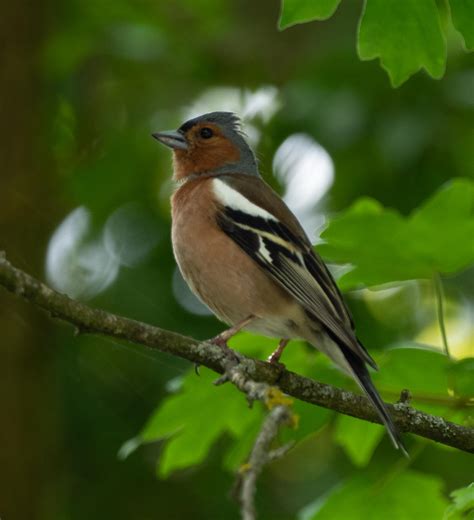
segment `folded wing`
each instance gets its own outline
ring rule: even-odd
[[[212,185],[218,201],[217,223],[221,230],[229,236],[304,308],[310,318],[318,321],[335,342],[349,349],[364,361],[376,368],[376,364],[357,339],[350,314],[332,277],[322,261],[313,250],[308,239],[291,212],[271,189],[260,180],[265,191],[265,198],[257,204],[242,193],[242,183],[245,187],[245,179],[240,180],[241,185],[237,191],[231,184],[237,182],[235,176],[231,179],[215,178]],[[276,215],[283,213],[292,217],[285,218],[285,225]],[[290,221],[291,229],[286,223]]]

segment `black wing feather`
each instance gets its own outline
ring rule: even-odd
[[[355,336],[352,318],[332,277],[325,265],[316,255],[310,245],[290,231],[285,225],[278,221],[250,214],[224,205],[217,214],[217,222],[220,228],[266,271],[305,308],[311,312],[320,325],[337,338],[337,343],[342,343],[372,367],[377,368],[375,362]],[[271,261],[262,253],[262,245],[266,253],[270,255]]]

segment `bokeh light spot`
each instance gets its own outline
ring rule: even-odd
[[[82,299],[88,299],[100,293],[113,283],[117,276],[119,269],[119,261],[108,252],[101,237],[97,238],[90,237],[91,231],[91,218],[90,213],[85,207],[78,207],[66,217],[53,234],[49,242],[46,257],[46,274],[48,282],[56,289],[72,297]]]
[[[316,230],[321,228],[324,223],[324,217],[318,209],[318,204],[331,187],[334,181],[334,164],[328,152],[307,134],[293,134],[286,139],[276,151],[273,161],[273,170],[276,177],[285,187],[283,198],[290,208],[299,219],[311,240],[315,240]]]

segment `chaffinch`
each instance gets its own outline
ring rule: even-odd
[[[289,339],[302,338],[327,355],[360,385],[378,412],[395,446],[406,453],[405,447],[386,407],[372,382],[366,365],[377,368],[375,362],[356,336],[353,320],[329,271],[315,251],[297,219],[283,201],[260,177],[254,154],[241,133],[239,120],[235,114],[228,112],[213,112],[188,120],[176,131],[158,132],[152,136],[173,150],[174,179],[178,187],[172,197],[172,240],[175,257],[182,274],[191,289],[214,313],[219,319],[232,326],[212,340],[224,348],[228,339],[242,329],[281,339],[278,349],[270,357],[270,362],[277,362]]]

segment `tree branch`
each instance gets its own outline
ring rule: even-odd
[[[291,423],[292,417],[291,411],[287,405],[277,405],[268,414],[264,421],[260,431],[256,439],[248,460],[241,468],[238,485],[239,491],[239,498],[241,505],[241,510],[242,520],[255,520],[256,516],[254,501],[256,490],[257,479],[266,464],[276,459],[285,455],[291,446],[290,443],[274,450],[270,450],[271,445],[276,437],[281,426]]]
[[[264,420],[247,460],[241,467],[235,484],[233,493],[240,502],[242,520],[256,520],[256,514],[254,501],[256,490],[257,480],[265,465],[285,455],[294,443],[288,443],[275,449],[271,450],[271,445],[276,437],[281,426],[285,425],[294,426],[297,422],[297,418],[292,412],[291,407],[293,400],[287,397],[277,388],[261,382],[256,382],[248,378],[239,360],[236,360],[236,364],[231,364],[223,376],[216,381],[218,385],[228,381],[235,385],[238,389],[247,395],[250,405],[256,400],[261,400],[270,411]]]
[[[0,254],[0,284],[10,291],[47,311],[51,316],[70,323],[80,332],[100,334],[121,339],[174,355],[205,366],[221,374],[225,373],[228,367],[228,355],[218,346],[195,340],[176,333],[89,307],[51,289],[26,273],[12,266],[6,259],[4,254]],[[240,355],[241,365],[250,380],[278,386],[283,392],[295,398],[367,421],[380,423],[377,413],[365,397],[321,383],[255,359]],[[404,403],[398,403],[394,405],[388,405],[398,427],[403,432],[410,432],[461,450],[474,453],[474,428],[453,423],[415,409]]]

